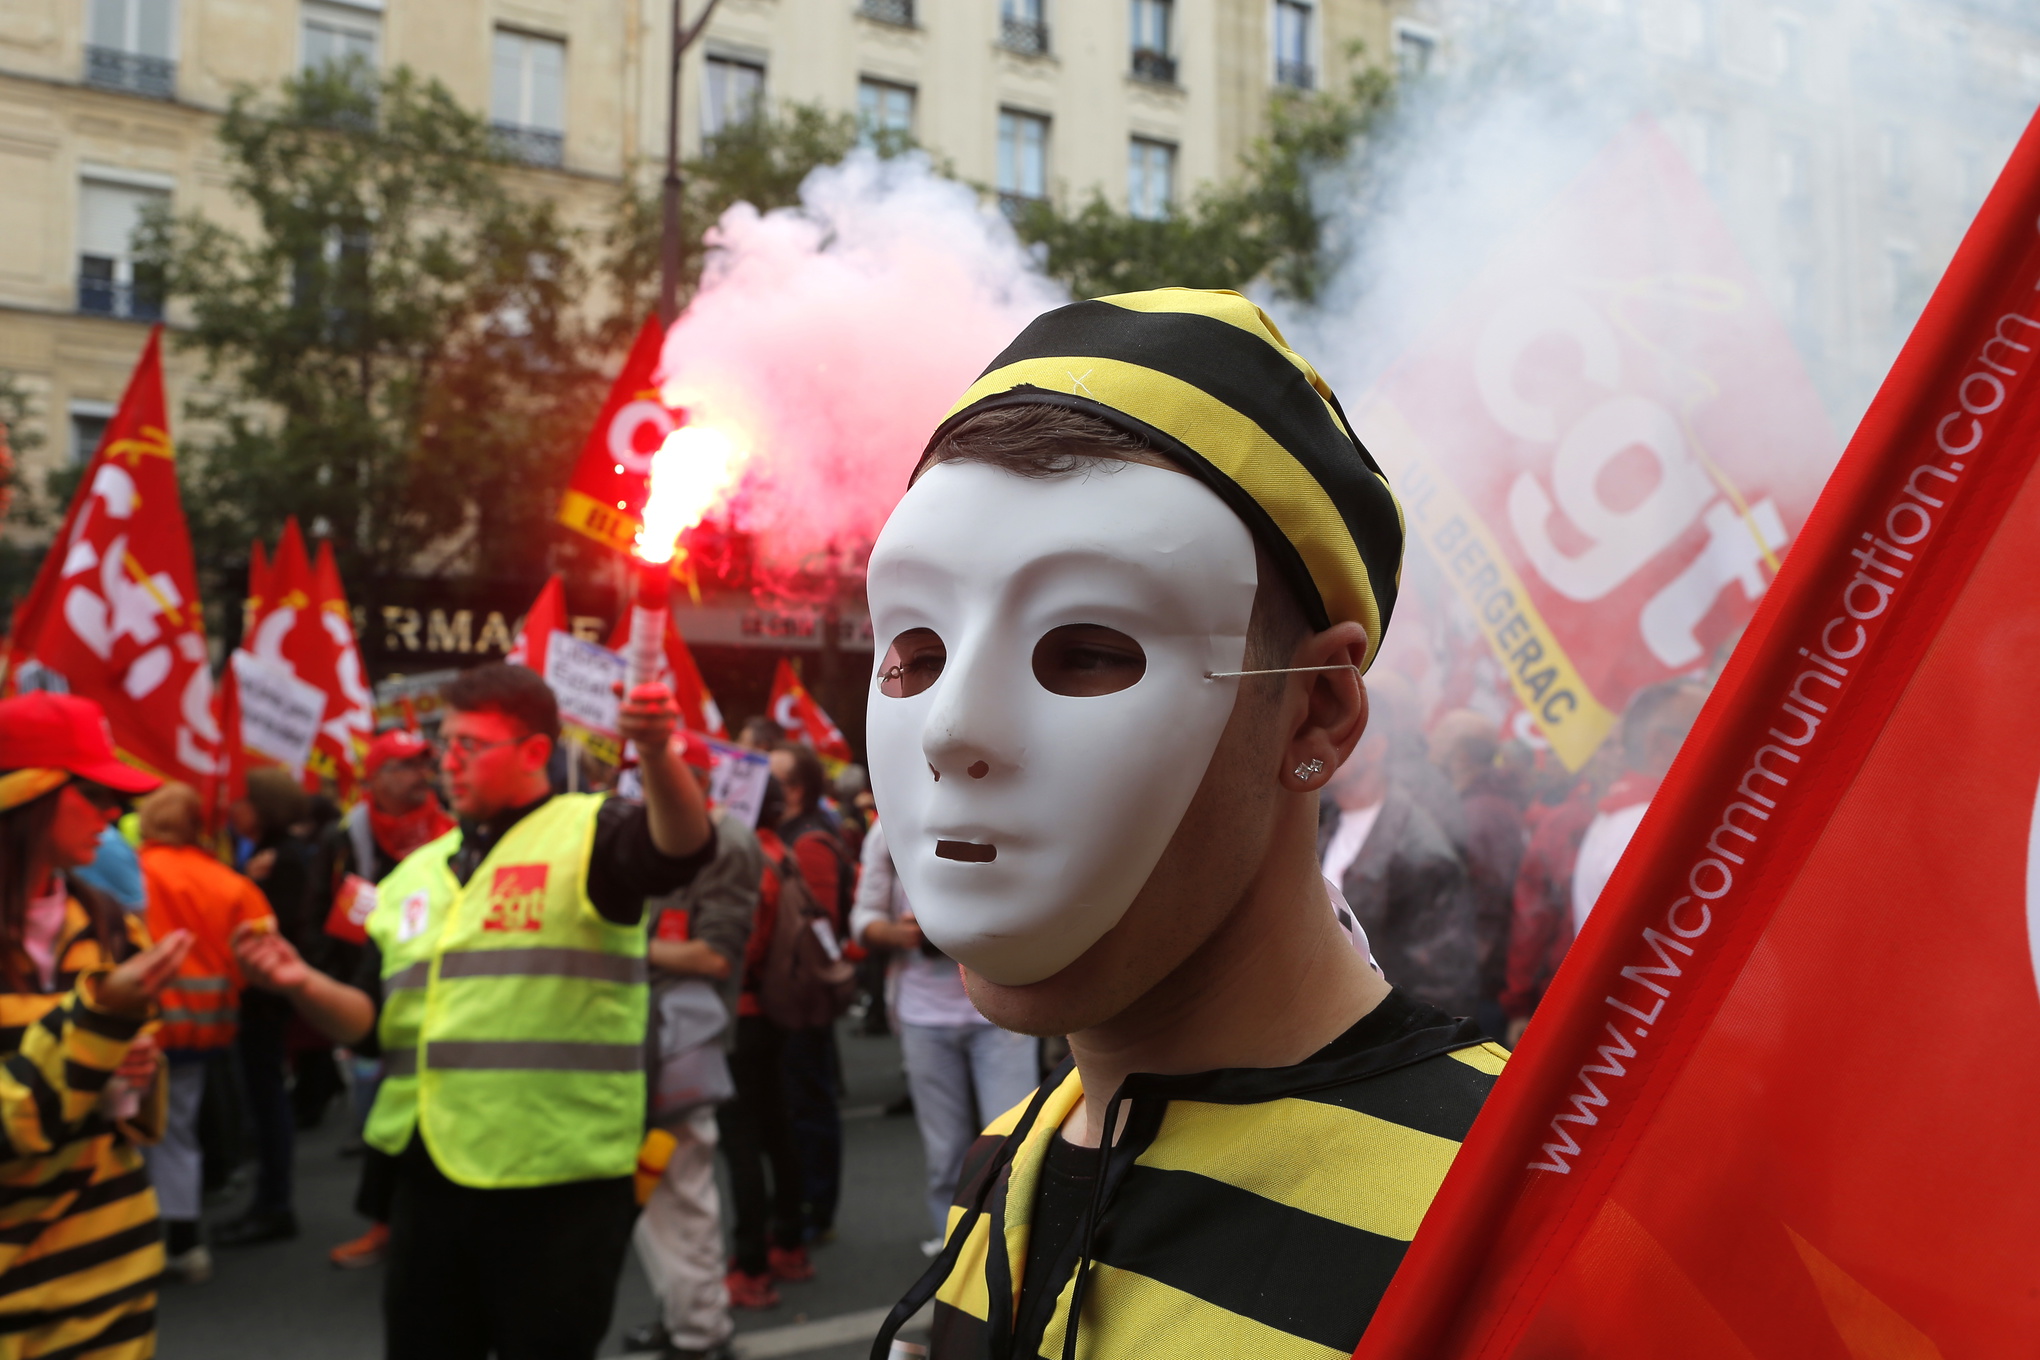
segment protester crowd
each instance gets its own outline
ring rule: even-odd
[[[156,1279],[202,1285],[219,1250],[296,1237],[291,1175],[296,1131],[335,1117],[355,1126],[362,1236],[331,1248],[336,1268],[385,1267],[390,1355],[590,1355],[604,1333],[629,1240],[662,1307],[629,1337],[634,1348],[679,1356],[718,1355],[732,1336],[732,1310],[774,1308],[780,1284],[814,1277],[810,1246],[831,1236],[844,1173],[837,1023],[863,992],[867,1030],[896,1032],[926,1161],[927,1254],[939,1251],[964,1154],[986,1120],[1024,1100],[1043,1072],[1043,1043],[992,1027],[970,1004],[957,967],[921,934],[859,768],[837,771],[762,717],[741,732],[772,770],[755,821],[709,803],[708,745],[679,732],[663,690],[625,705],[646,759],[631,797],[565,792],[554,696],[532,671],[488,665],[451,685],[438,742],[402,727],[375,736],[353,807],[307,793],[283,770],[253,770],[215,827],[201,792],[122,764],[89,700],[39,693],[0,702],[0,920],[6,951],[0,1022],[10,1059],[0,1083],[12,1186],[51,1197],[44,1233],[76,1216],[49,1188],[59,1180],[120,1209],[116,1227],[40,1252],[26,1234],[8,1240],[38,1260],[36,1308],[9,1321],[24,1356],[50,1352],[77,1316],[99,1316],[104,1340],[150,1345]],[[1625,845],[1704,697],[1694,682],[1643,690],[1588,766],[1573,773],[1470,709],[1423,715],[1410,685],[1387,673],[1371,678],[1372,722],[1322,799],[1321,868],[1364,930],[1376,964],[1396,987],[1515,1042]],[[201,1198],[252,1162],[253,1200],[241,1216],[201,1228]],[[718,1194],[718,1149],[732,1194]]]

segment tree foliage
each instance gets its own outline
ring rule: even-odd
[[[1245,155],[1236,178],[1201,189],[1184,207],[1158,220],[1140,219],[1111,206],[1100,193],[1072,212],[1044,200],[1022,204],[1014,223],[1023,239],[1046,248],[1045,268],[1081,298],[1173,285],[1235,288],[1263,280],[1284,297],[1312,301],[1335,264],[1325,245],[1325,216],[1313,193],[1318,179],[1344,165],[1353,148],[1388,110],[1395,86],[1388,72],[1357,65],[1346,89],[1312,94],[1282,92],[1272,102],[1269,131]]]
[[[324,68],[284,81],[273,99],[244,88],[234,96],[218,130],[233,193],[254,219],[248,235],[198,215],[149,217],[137,239],[140,260],[160,271],[168,298],[186,305],[192,324],[175,342],[204,351],[208,396],[192,402],[199,432],[180,440],[187,512],[201,565],[218,571],[239,560],[251,537],[272,537],[293,512],[315,533],[330,533],[344,573],[527,570],[533,547],[544,542],[554,496],[600,398],[599,352],[581,303],[589,282],[578,236],[544,197],[514,193],[485,121],[461,107],[443,86],[400,69],[379,80],[360,65]]]

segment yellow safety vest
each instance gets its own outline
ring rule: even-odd
[[[462,887],[448,866],[463,837],[457,829],[414,852],[383,880],[366,929],[382,955],[383,1006],[378,1030],[386,1068],[366,1130],[366,1142],[391,1156],[402,1152],[416,1128],[437,1166],[454,1182],[476,1188],[524,1187],[632,1175],[645,1123],[644,1039],[648,1016],[645,930],[606,921],[587,897],[585,885],[600,795],[556,795],[509,830]]]

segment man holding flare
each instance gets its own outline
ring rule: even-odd
[[[1402,540],[1400,510],[1325,384],[1256,307],[1235,293],[1171,289],[1079,303],[1041,316],[991,365],[938,429],[872,554],[868,588],[882,654],[868,707],[870,768],[896,866],[927,937],[961,964],[972,1003],[996,1024],[1030,1034],[1069,1034],[1074,1062],[993,1123],[967,1157],[943,1252],[874,1343],[881,1357],[900,1323],[933,1298],[933,1356],[1066,1355],[1151,1354],[1333,1355],[1355,1345],[1503,1060],[1476,1028],[1391,989],[1350,946],[1317,870],[1318,796],[1368,722],[1363,684],[1394,603]]]
[[[638,744],[645,802],[552,793],[545,771],[560,726],[555,698],[539,676],[525,668],[491,663],[465,672],[447,687],[443,766],[459,826],[408,856],[379,886],[362,968],[350,985],[310,968],[280,935],[242,933],[236,947],[251,980],[289,995],[300,1014],[335,1042],[385,1054],[386,1070],[365,1133],[368,1144],[398,1160],[384,1305],[389,1358],[593,1357],[608,1326],[616,1283],[636,1211],[631,1183],[646,1113],[643,1047],[648,1005],[643,901],[684,887],[715,855],[702,793],[670,746],[678,714],[664,685],[636,687],[621,708],[622,735]]]

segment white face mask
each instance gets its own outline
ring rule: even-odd
[[[1186,473],[1120,462],[1055,479],[1024,478],[978,463],[932,467],[899,502],[873,549],[867,579],[880,668],[868,703],[869,774],[896,867],[925,935],[954,958],[996,984],[1025,985],[1059,973],[1116,924],[1152,872],[1197,790],[1233,708],[1238,681],[1204,676],[1241,669],[1257,580],[1254,545],[1245,524],[1208,488]]]

